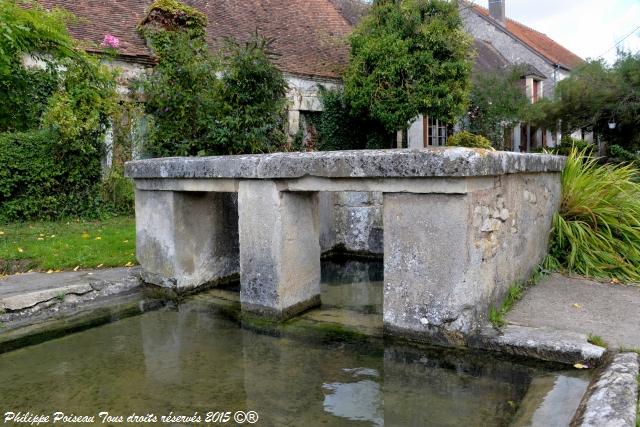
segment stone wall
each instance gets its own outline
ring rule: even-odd
[[[557,82],[568,76],[568,71],[556,68],[541,56],[506,32],[505,30],[492,23],[487,19],[480,16],[472,10],[466,7],[462,7],[460,13],[464,23],[465,30],[475,38],[488,41],[490,42],[492,46],[512,64],[526,63],[534,66],[548,77],[543,83],[544,96],[551,96]]]
[[[422,195],[398,193],[384,195],[384,220],[387,231],[384,247],[385,271],[384,322],[401,334],[431,336],[433,341],[464,345],[465,338],[478,330],[487,319],[490,305],[501,302],[511,284],[526,281],[546,255],[553,214],[559,208],[561,192],[558,173],[504,175],[495,178],[492,186],[465,194],[456,195],[436,194]]]
[[[382,256],[383,252],[382,193],[376,192],[348,192],[338,193],[328,192],[320,194],[320,238],[322,251],[339,250],[365,255]]]

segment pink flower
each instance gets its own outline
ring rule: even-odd
[[[120,45],[120,39],[115,36],[111,34],[106,34],[108,35],[105,35],[102,43],[101,46],[104,47],[117,49]]]

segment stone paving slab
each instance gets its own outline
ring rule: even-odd
[[[569,278],[556,273],[542,280],[537,286],[528,289],[523,299],[517,303],[506,319],[509,324],[530,327],[572,331],[584,334],[592,334],[602,337],[611,347],[640,348],[640,287],[607,284],[580,278]]]
[[[99,270],[53,273],[49,274],[35,272],[8,276],[0,280],[0,311],[18,311],[27,309],[57,298],[61,300],[70,295],[79,296],[102,291],[106,287],[118,283],[131,282],[131,278],[135,276],[139,269],[135,268],[115,268]],[[132,283],[104,293],[116,293],[127,290],[136,283]]]

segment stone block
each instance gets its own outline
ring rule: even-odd
[[[385,263],[384,320],[386,328],[400,333],[456,345],[464,345],[467,338],[477,332],[487,320],[490,306],[499,306],[510,285],[527,280],[546,254],[552,218],[559,206],[560,182],[558,173],[508,175],[495,178],[493,187],[463,195],[431,194],[384,194],[384,257]]]
[[[239,269],[237,199],[235,194],[222,193],[153,191],[136,190],[136,223],[137,257],[143,269],[143,279],[147,282],[162,286],[185,290],[208,284],[211,284],[238,273]]]
[[[272,181],[243,181],[240,185],[238,198],[239,216],[241,300],[243,310],[281,319],[287,318],[320,303],[320,258],[318,198],[317,193],[294,193],[278,191],[277,184]]]

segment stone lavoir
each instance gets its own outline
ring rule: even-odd
[[[383,319],[386,332],[423,340],[460,344],[484,325],[489,305],[499,303],[512,283],[526,279],[545,256],[552,217],[559,206],[563,157],[455,148],[437,148],[416,150],[374,150],[313,153],[284,153],[217,157],[152,159],[129,162],[126,167],[127,175],[136,181],[137,254],[145,281],[183,291],[215,284],[240,273],[242,310],[284,320],[320,303],[320,219],[318,193],[325,192],[377,191],[383,193],[384,251]]]

